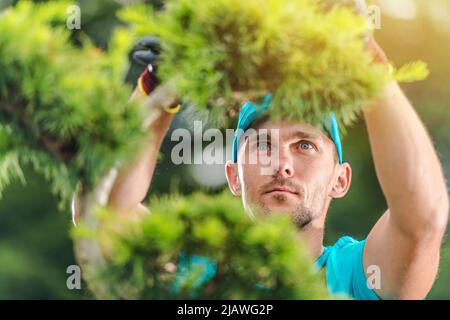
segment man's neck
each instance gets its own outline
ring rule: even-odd
[[[318,221],[313,221],[305,227],[298,232],[299,236],[305,241],[309,249],[310,253],[314,259],[318,259],[322,255],[323,251],[323,245],[324,229],[323,224]]]

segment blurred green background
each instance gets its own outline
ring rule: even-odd
[[[60,212],[44,178],[29,171],[26,186],[18,182],[9,187],[0,201],[0,299],[92,299],[84,282],[81,290],[68,290],[66,286],[66,270],[69,265],[76,264],[69,235],[71,224],[70,212]],[[427,62],[432,74],[426,81],[402,86],[428,128],[439,151],[448,178],[450,171],[450,0],[379,0],[370,2],[380,6],[382,14],[381,29],[376,31],[376,37],[392,61],[397,65],[420,58]],[[386,208],[386,204],[377,181],[370,152],[367,134],[363,120],[351,129],[344,140],[344,157],[353,167],[353,184],[349,194],[345,199],[334,202],[328,215],[325,244],[331,244],[342,235],[350,235],[359,239],[363,239]],[[163,157],[157,168],[149,196],[167,193],[176,190],[186,194],[199,189],[207,192],[217,192],[226,187],[222,165],[195,165],[175,166],[168,161],[172,144],[167,138],[162,147]],[[74,33],[75,38],[84,32],[100,47],[106,48],[111,33],[118,24],[115,13],[123,4],[137,1],[125,0],[102,0],[98,1],[78,0],[81,11],[81,30]],[[429,296],[430,299],[450,299],[450,243],[445,238],[439,276]],[[186,111],[177,115],[171,129],[188,126]],[[15,4],[16,0],[0,0],[0,10]],[[138,70],[133,70],[126,78],[131,79],[137,76]],[[152,1],[160,6],[162,1]]]

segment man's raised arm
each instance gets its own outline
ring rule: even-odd
[[[112,188],[108,202],[108,207],[122,215],[131,215],[148,212],[148,209],[141,204],[146,195],[150,186],[156,165],[159,152],[162,142],[169,128],[173,118],[173,114],[160,109],[154,111],[155,113],[148,127],[151,133],[148,142],[144,144],[144,147],[137,156],[135,160],[125,167],[120,170]],[[144,102],[145,98],[137,87],[132,98]]]
[[[145,70],[139,78],[137,86],[130,99],[143,104],[147,109],[147,119],[143,119],[146,129],[150,131],[149,140],[144,142],[143,146],[134,159],[125,166],[119,169],[118,175],[114,181],[107,203],[108,208],[122,216],[137,217],[150,211],[141,204],[149,189],[155,169],[160,148],[163,140],[170,126],[174,115],[179,109],[178,99],[174,97],[166,84],[161,87],[155,73],[156,69],[154,65],[158,60],[160,49],[159,39],[150,36],[140,39],[133,48],[132,61],[138,63]],[[73,212],[77,213],[77,197],[75,197]]]
[[[424,125],[396,82],[392,82],[386,86],[378,100],[365,112],[365,116],[376,172],[388,205],[388,210],[376,224],[368,236],[363,257],[364,266],[366,273],[370,265],[379,267],[381,278],[381,288],[376,288],[377,293],[381,298],[392,299],[424,299],[432,286],[438,272],[440,248],[448,220],[449,202],[446,184],[441,164],[431,139]],[[381,50],[373,40],[371,45],[379,62],[387,62]]]

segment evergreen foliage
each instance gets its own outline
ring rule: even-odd
[[[69,201],[77,181],[81,181],[86,191],[91,189],[102,175],[119,161],[126,159],[128,154],[132,154],[144,135],[142,128],[143,114],[141,108],[128,102],[132,89],[123,84],[123,76],[128,64],[126,53],[121,50],[130,48],[129,40],[119,30],[111,43],[111,52],[102,52],[85,39],[80,48],[70,42],[71,32],[66,26],[67,9],[71,3],[66,1],[56,1],[43,4],[34,4],[28,1],[21,1],[16,6],[6,9],[0,16],[0,192],[14,176],[24,180],[21,168],[28,164],[48,178],[55,193],[59,195],[63,205]]]
[[[213,197],[198,193],[186,197],[174,196],[151,200],[152,214],[138,221],[131,222],[107,212],[101,212],[103,225],[98,233],[91,233],[81,226],[75,229],[75,236],[82,237],[97,236],[107,258],[107,262],[91,280],[90,285],[101,283],[102,292],[96,292],[99,298],[152,299],[188,299],[192,298],[205,299],[324,299],[328,298],[323,274],[314,269],[312,257],[308,254],[291,219],[284,215],[261,216],[254,222],[245,213],[240,201],[227,192]],[[195,261],[200,261],[206,257],[217,263],[217,275],[209,281],[204,281],[205,273],[212,271]],[[188,257],[196,257],[191,261]],[[180,270],[182,262],[184,270]]]
[[[174,82],[180,96],[199,107],[210,111],[210,118],[217,125],[228,125],[229,115],[236,115],[244,100],[260,100],[268,91],[274,94],[270,114],[274,120],[281,118],[321,125],[325,115],[334,112],[339,122],[345,126],[352,124],[367,101],[377,95],[381,88],[391,77],[387,68],[373,63],[371,54],[365,47],[364,39],[370,31],[367,20],[346,5],[339,5],[340,1],[333,1],[336,5],[330,6],[330,0],[167,0],[165,10],[154,12],[151,8],[141,5],[125,7],[120,14],[121,19],[131,25],[130,33],[139,36],[151,34],[159,36],[164,43],[159,70],[161,80]],[[426,64],[416,63],[402,69],[397,80],[415,81],[427,76]]]

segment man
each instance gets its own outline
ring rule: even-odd
[[[381,94],[364,112],[377,175],[389,208],[380,218],[364,241],[357,241],[349,237],[342,237],[331,247],[323,247],[324,223],[331,201],[345,196],[350,188],[352,173],[350,165],[342,161],[342,153],[337,135],[325,133],[305,123],[272,122],[265,116],[240,129],[277,129],[280,137],[274,142],[237,138],[235,158],[225,164],[225,169],[229,188],[234,195],[242,197],[243,204],[249,213],[256,208],[267,214],[274,212],[282,212],[290,215],[299,228],[299,232],[306,240],[318,266],[326,269],[328,289],[333,293],[344,293],[356,299],[424,299],[431,288],[438,272],[440,248],[448,220],[449,202],[445,180],[440,162],[427,131],[397,83],[393,81],[385,86]],[[155,115],[149,127],[153,134],[148,148],[142,151],[133,164],[122,170],[112,189],[108,205],[124,216],[133,217],[149,211],[141,203],[146,195],[151,182],[156,163],[157,154],[174,114],[179,107],[155,110]],[[270,174],[261,175],[261,164],[244,161],[249,155],[261,152],[277,152],[278,162]],[[154,82],[148,69],[139,80],[139,87],[132,98],[144,100]],[[374,55],[374,63],[388,64],[386,56],[372,38],[368,44]],[[373,272],[379,272],[379,286],[371,287],[366,281]],[[152,51],[134,54],[137,59],[153,55]],[[147,49],[155,45],[154,41],[148,39],[141,44]]]

